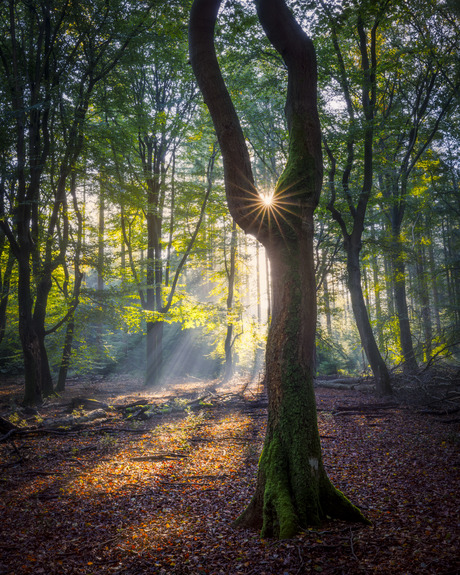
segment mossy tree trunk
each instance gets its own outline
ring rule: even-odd
[[[320,442],[317,425],[316,406],[313,385],[314,359],[314,344],[316,317],[315,292],[315,277],[313,271],[313,209],[303,215],[304,225],[298,237],[289,242],[281,242],[269,249],[273,281],[273,317],[267,345],[266,376],[269,401],[269,412],[267,432],[258,472],[256,491],[248,507],[235,523],[260,529],[262,537],[273,536],[280,538],[289,538],[296,534],[300,528],[313,524],[317,524],[327,516],[355,521],[365,521],[360,511],[349,502],[331,483],[323,467]]]
[[[316,60],[313,44],[298,25],[283,0],[261,0],[256,2],[259,18],[270,41],[282,56],[288,68],[288,85],[286,111],[289,130],[289,159],[275,190],[272,204],[264,205],[255,186],[248,152],[236,112],[221,75],[214,47],[214,28],[221,0],[195,0],[191,11],[190,28],[190,59],[201,90],[212,117],[223,156],[227,201],[233,217],[242,228],[263,243],[270,259],[273,297],[272,318],[267,347],[266,375],[269,403],[268,429],[259,468],[255,493],[248,507],[238,519],[237,524],[261,529],[262,536],[291,537],[308,524],[316,524],[327,516],[366,522],[360,511],[332,486],[323,467],[313,386],[316,318],[316,286],[313,256],[313,215],[319,199],[322,181],[321,135],[317,111]]]

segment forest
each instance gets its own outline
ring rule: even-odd
[[[44,573],[277,574],[456,573],[460,570],[457,513],[460,452],[460,165],[459,157],[460,11],[456,0],[136,0],[4,0],[0,10],[0,574]]]

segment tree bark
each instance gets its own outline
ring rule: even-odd
[[[412,335],[409,317],[409,311],[407,303],[406,290],[406,281],[405,256],[402,244],[401,231],[399,225],[392,221],[391,253],[393,273],[392,277],[393,281],[394,297],[399,326],[401,348],[404,361],[403,368],[406,373],[411,373],[417,370],[417,363],[412,341]]]
[[[326,8],[332,32],[332,40],[339,66],[341,86],[346,103],[350,124],[347,137],[347,155],[342,177],[342,190],[352,221],[352,228],[350,233],[346,220],[336,205],[336,191],[334,179],[336,168],[336,159],[326,142],[326,148],[331,164],[330,177],[331,197],[327,207],[341,228],[347,259],[347,282],[352,302],[352,308],[364,351],[375,378],[376,390],[379,395],[387,395],[392,393],[389,372],[377,346],[369,319],[361,283],[360,255],[367,207],[373,188],[374,127],[375,123],[376,99],[377,35],[380,15],[376,17],[370,33],[370,44],[368,48],[368,34],[361,16],[359,16],[356,23],[360,46],[362,80],[361,81],[361,104],[365,119],[363,131],[363,169],[361,190],[355,206],[351,191],[351,175],[355,165],[355,147],[357,134],[355,114],[350,85],[338,41],[335,22],[329,10]]]
[[[237,239],[237,232],[236,223],[233,219],[231,234],[230,249],[230,262],[227,270],[228,290],[226,305],[227,315],[227,327],[226,336],[224,344],[225,358],[225,368],[223,381],[228,381],[233,375],[234,368],[233,365],[233,333],[234,323],[232,317],[234,293],[235,289],[236,269]]]
[[[254,235],[266,248],[272,268],[273,295],[272,318],[267,347],[267,386],[269,405],[268,427],[259,467],[255,493],[248,507],[238,519],[237,524],[261,529],[262,536],[291,537],[308,524],[317,523],[327,516],[367,522],[359,510],[331,485],[322,464],[313,384],[316,318],[316,285],[313,256],[313,214],[319,200],[322,178],[321,136],[316,104],[316,58],[312,42],[301,29],[282,0],[260,0],[257,4],[259,18],[270,41],[282,56],[288,68],[288,90],[285,110],[289,129],[289,159],[275,189],[273,204],[265,207],[255,187],[247,148],[238,118],[222,78],[214,48],[214,27],[221,0],[194,0],[190,22],[190,59],[205,101],[210,111],[220,144],[224,163],[226,193],[230,211],[243,230]]]
[[[359,246],[351,246],[352,240],[345,244],[347,256],[347,278],[353,311],[363,347],[376,381],[376,390],[379,395],[390,395],[392,391],[389,372],[377,346],[370,322],[362,290],[361,275],[359,257],[360,250]]]
[[[378,346],[380,350],[383,350],[385,345],[383,330],[382,311],[382,306],[380,293],[382,289],[380,283],[378,271],[378,259],[375,254],[372,259],[373,284],[374,290],[375,304],[375,308],[376,326]]]
[[[0,271],[0,345],[2,341],[6,330],[6,321],[8,301],[9,297],[11,276],[14,266],[15,260],[10,248],[9,250],[6,265],[2,276],[2,271]],[[2,254],[3,248],[0,251],[0,257]]]

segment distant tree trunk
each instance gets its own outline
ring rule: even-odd
[[[237,239],[237,232],[236,221],[233,219],[232,224],[230,246],[230,258],[227,267],[227,272],[228,288],[226,304],[227,316],[227,325],[226,336],[224,345],[225,355],[225,368],[223,381],[228,381],[233,375],[234,370],[233,361],[233,337],[234,319],[232,318],[233,312],[233,303],[235,287],[236,271]]]
[[[376,327],[378,346],[380,350],[383,350],[385,345],[383,332],[382,311],[382,306],[380,293],[381,291],[380,281],[378,273],[378,260],[376,256],[374,256],[372,261],[373,277],[375,304]]]
[[[259,242],[256,240],[256,287],[257,309],[257,342],[254,354],[254,361],[251,379],[255,378],[259,372],[262,364],[264,348],[260,339],[260,332],[262,324],[261,290],[260,279],[260,251]]]
[[[440,306],[438,284],[438,277],[436,272],[435,255],[434,257],[433,239],[431,234],[429,231],[430,235],[429,248],[429,267],[431,283],[431,287],[433,300],[433,311],[435,320],[437,337],[439,337],[441,333]]]
[[[271,275],[270,263],[269,258],[267,253],[265,253],[265,263],[266,283],[267,305],[267,325],[270,325],[272,312],[271,310],[272,288],[271,279],[270,275]]]
[[[259,327],[262,323],[261,319],[262,315],[261,314],[261,299],[260,276],[260,253],[259,242],[256,241],[256,287],[257,309],[257,322]]]
[[[153,168],[150,166],[149,170],[153,170],[147,179],[148,187],[148,207],[146,216],[147,222],[147,310],[152,312],[160,310],[163,306],[162,297],[162,284],[163,280],[161,240],[162,220],[162,215],[160,211],[160,195],[161,189],[160,174],[161,158],[155,158],[155,164]],[[163,322],[160,318],[155,320],[148,319],[146,323],[147,336],[146,341],[146,386],[156,386],[159,382],[163,359]]]
[[[103,328],[103,324],[104,312],[103,307],[104,277],[105,240],[104,236],[105,230],[105,206],[102,187],[101,183],[99,195],[99,209],[98,232],[97,280],[97,296],[99,300],[99,312],[96,316],[97,320],[96,329],[96,343],[102,366],[102,358],[104,357]]]
[[[377,346],[370,322],[362,290],[360,266],[359,258],[360,246],[353,245],[353,238],[344,244],[347,255],[347,272],[348,286],[352,304],[352,308],[360,336],[361,342],[375,378],[376,382],[376,390],[379,395],[388,395],[392,393],[389,372]]]
[[[174,148],[172,155],[171,183],[170,215],[169,232],[169,236],[167,246],[166,260],[165,271],[165,278],[164,283],[166,287],[169,286],[169,279],[170,275],[171,263],[172,246],[175,223],[175,201],[176,197],[175,176],[176,151]]]
[[[65,390],[66,381],[72,353],[72,348],[75,326],[75,314],[72,314],[68,321],[66,325],[66,331],[65,335],[61,361],[58,376],[56,387],[56,392],[61,392]]]
[[[14,266],[15,259],[10,248],[9,250],[6,265],[4,271],[0,272],[0,345],[3,340],[6,328],[6,318],[9,295],[11,277]],[[0,250],[0,256],[1,254],[3,250]]]
[[[406,278],[405,255],[402,243],[401,231],[397,222],[392,222],[391,252],[393,273],[392,277],[394,289],[394,297],[399,327],[400,338],[400,342],[404,361],[403,368],[405,372],[410,373],[417,370],[417,365],[412,340],[412,336],[406,294]]]
[[[416,270],[417,274],[416,278],[418,298],[420,305],[421,319],[424,338],[423,348],[424,354],[424,361],[427,362],[431,359],[432,351],[432,342],[433,332],[432,327],[428,283],[426,273],[426,259],[423,245],[419,236],[415,248],[416,252],[415,256]]]
[[[104,234],[105,230],[105,210],[104,199],[102,195],[102,189],[99,200],[99,211],[98,234],[98,262],[97,269],[98,273],[97,278],[97,288],[100,293],[104,291],[104,264],[105,242]]]
[[[288,85],[286,109],[289,131],[289,159],[275,189],[274,203],[281,210],[285,201],[290,209],[283,211],[283,218],[275,218],[276,211],[263,206],[255,188],[249,155],[239,121],[222,77],[214,50],[214,31],[220,0],[194,0],[190,22],[190,59],[205,101],[210,111],[219,140],[223,158],[227,199],[232,216],[246,232],[255,235],[265,246],[272,266],[273,296],[272,320],[267,346],[267,384],[269,407],[267,432],[260,461],[255,493],[248,507],[238,519],[237,524],[261,529],[261,536],[291,537],[308,524],[317,524],[327,516],[367,522],[362,514],[330,483],[322,463],[313,384],[316,318],[316,283],[313,253],[313,214],[319,199],[322,177],[321,137],[316,105],[316,58],[312,42],[301,29],[282,0],[262,0],[257,3],[259,18],[269,39],[283,58],[288,68]]]
[[[81,286],[84,275],[80,269],[80,262],[83,240],[83,217],[78,205],[76,194],[76,171],[72,172],[70,189],[73,201],[74,212],[78,223],[77,232],[77,239],[75,247],[74,262],[74,272],[72,298],[68,292],[68,285],[70,280],[70,276],[67,265],[64,265],[65,276],[64,291],[66,298],[69,302],[69,315],[67,320],[65,337],[61,360],[56,387],[56,391],[61,392],[65,390],[66,381],[71,359],[75,325],[75,314],[79,301]],[[64,217],[68,217],[66,208]]]
[[[332,326],[331,309],[331,305],[329,292],[329,288],[327,278],[327,273],[324,277],[323,284],[324,296],[325,306],[326,324],[328,337],[332,339]]]
[[[386,298],[387,300],[388,312],[391,318],[392,318],[396,315],[394,299],[394,294],[392,278],[393,276],[391,257],[389,254],[384,254],[384,262],[385,282]]]
[[[15,259],[11,248],[8,244],[4,230],[0,227],[0,260],[3,255],[7,245],[8,247],[8,254],[5,268],[0,270],[0,345],[5,334],[6,324],[6,316],[10,287],[10,283],[12,272],[14,267]],[[0,219],[3,219],[5,215],[5,211],[4,200],[6,196],[6,190],[3,182],[0,178]]]

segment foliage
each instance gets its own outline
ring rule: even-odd
[[[23,372],[17,258],[7,282],[10,248],[19,239],[15,227],[22,185],[30,188],[35,168],[40,191],[26,197],[26,204],[37,208],[32,230],[35,248],[26,255],[31,272],[31,314],[46,275],[50,271],[50,290],[43,303],[46,350],[54,379],[61,368],[66,331],[76,306],[69,375],[102,374],[112,370],[144,370],[147,323],[160,320],[165,324],[165,363],[171,370],[175,338],[192,345],[192,353],[203,358],[208,373],[218,373],[224,357],[225,330],[230,320],[234,330],[234,351],[240,369],[253,372],[257,350],[265,346],[269,280],[261,251],[257,281],[255,252],[250,240],[239,235],[235,305],[230,318],[225,308],[230,221],[225,205],[221,161],[216,153],[212,186],[204,217],[166,312],[161,311],[172,292],[172,281],[196,227],[207,184],[208,161],[215,151],[213,131],[187,62],[187,27],[189,2],[146,3],[92,2],[69,3],[53,0],[48,22],[36,3],[12,2],[17,44],[12,40],[8,3],[2,6],[0,105],[0,290],[6,311],[0,303],[0,330],[4,318],[5,330],[0,342],[0,373],[12,375]],[[343,173],[347,162],[347,144],[352,136],[357,143],[348,192],[356,206],[363,181],[363,140],[367,122],[359,99],[362,80],[357,22],[360,17],[368,33],[378,17],[373,181],[362,239],[361,258],[363,290],[370,321],[381,354],[390,367],[400,367],[403,359],[393,281],[395,277],[391,222],[397,211],[401,220],[399,242],[404,263],[410,325],[418,362],[459,361],[460,303],[459,273],[460,225],[458,146],[458,26],[451,2],[381,2],[291,2],[294,12],[314,37],[318,52],[322,130],[337,160],[337,173]],[[253,5],[231,1],[223,7],[218,44],[219,59],[249,142],[258,190],[267,194],[275,187],[287,155],[287,132],[282,107],[286,69],[260,28]],[[317,217],[316,244],[318,300],[320,304],[317,373],[367,373],[346,293],[345,264],[339,229],[326,210],[331,190],[328,176]],[[161,269],[161,297],[154,306],[141,302],[150,287],[147,222],[149,212],[162,216],[156,261]],[[332,20],[348,77],[354,120],[350,120],[341,85],[341,72],[333,43]],[[353,218],[338,177],[336,204],[349,228]],[[24,120],[24,172],[20,176],[17,152],[18,117]],[[54,33],[48,59],[36,41],[48,23]],[[151,181],[160,182],[157,203],[148,200]],[[104,206],[104,229],[101,236],[98,214],[101,201]],[[29,137],[33,125],[42,135],[34,143]],[[39,63],[35,84],[30,75],[33,61]],[[18,86],[14,86],[12,68],[16,55]],[[80,270],[84,275],[79,295],[75,293]],[[12,96],[23,93],[23,105]],[[64,195],[58,184],[64,173]],[[44,161],[33,164],[40,153]]]

